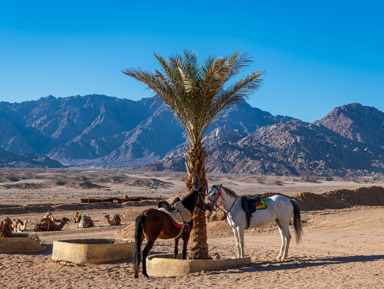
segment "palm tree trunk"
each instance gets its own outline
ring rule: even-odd
[[[188,153],[188,163],[186,164],[187,174],[185,182],[188,189],[190,192],[193,188],[193,181],[197,187],[200,180],[200,185],[199,189],[202,193],[205,199],[206,177],[205,162],[207,154],[201,144],[199,144],[194,147],[190,146],[190,150]],[[193,214],[193,228],[191,233],[189,254],[188,259],[209,259],[207,236],[207,223],[205,213],[202,209],[197,214]],[[193,175],[194,181],[192,179]]]

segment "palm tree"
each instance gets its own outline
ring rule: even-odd
[[[203,137],[211,123],[220,116],[223,110],[240,101],[260,86],[262,73],[255,71],[244,78],[236,81],[224,89],[224,84],[231,80],[252,62],[249,56],[245,53],[236,52],[224,57],[208,57],[201,65],[198,61],[197,53],[185,50],[183,56],[176,55],[166,59],[156,53],[155,56],[162,66],[163,71],[150,72],[141,68],[135,69],[128,69],[122,72],[144,83],[157,94],[174,113],[185,132],[190,142],[189,146],[188,159],[186,166],[187,173],[185,182],[188,190],[192,190],[193,182],[197,184],[201,179],[200,190],[206,187],[206,172],[205,165],[207,154],[203,145]],[[194,224],[191,238],[189,259],[209,259],[207,240],[206,219],[204,212],[200,212],[193,215]]]

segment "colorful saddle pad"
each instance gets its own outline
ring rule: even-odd
[[[182,224],[176,223],[176,222],[172,217],[170,214],[166,213],[169,218],[174,226],[177,228],[180,228],[184,225]]]
[[[246,224],[245,229],[248,229],[250,225],[250,220],[252,216],[252,212],[253,213],[259,209],[263,209],[267,208],[267,204],[265,200],[264,199],[260,199],[259,195],[257,195],[252,198],[245,197],[241,197],[241,205],[246,215]]]
[[[263,199],[262,199],[258,201],[256,203],[255,201],[256,210],[261,209],[265,209],[267,208],[267,204],[265,200]]]

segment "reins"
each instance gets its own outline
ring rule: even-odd
[[[206,205],[202,196],[202,194],[199,190],[198,192],[198,202],[197,200],[196,205],[198,204],[199,200],[200,200],[203,205],[204,210]],[[201,208],[197,208],[197,212],[195,209],[194,213],[197,214],[199,213],[200,209]]]

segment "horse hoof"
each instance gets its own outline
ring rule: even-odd
[[[138,278],[138,274],[136,274],[135,273],[134,278]]]

